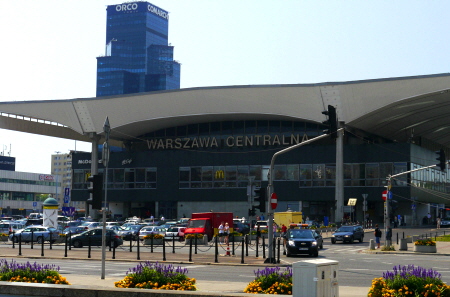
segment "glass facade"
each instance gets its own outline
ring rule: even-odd
[[[261,181],[267,181],[267,171],[270,165],[242,165],[238,166],[211,166],[179,167],[179,189],[200,188],[245,188],[248,184],[249,176],[254,176],[254,185],[261,186]],[[279,164],[274,166],[274,181],[298,182],[300,188],[315,187],[335,187],[336,171],[335,164]],[[370,163],[344,164],[344,186],[349,187],[378,187],[386,185],[386,178],[389,174],[393,174],[407,171],[407,162],[394,162],[392,163]],[[395,179],[393,185],[400,186],[407,186],[405,174],[404,178]]]
[[[136,2],[107,6],[107,15],[106,46],[105,56],[97,57],[97,97],[104,96],[126,94],[161,90],[180,89],[180,64],[173,59],[174,47],[168,44],[168,13],[161,9],[147,2]]]

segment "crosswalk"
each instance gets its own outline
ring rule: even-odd
[[[351,246],[343,246],[333,245],[333,246],[325,248],[320,252],[325,253],[348,253],[346,254],[358,253],[363,250],[366,250],[367,248],[368,247],[358,246],[359,247]]]

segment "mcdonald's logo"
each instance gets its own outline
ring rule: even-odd
[[[224,179],[224,172],[223,170],[219,170],[215,172],[215,178],[216,180],[223,179]]]

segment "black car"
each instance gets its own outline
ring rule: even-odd
[[[123,238],[124,240],[128,240],[128,241],[132,240],[134,241],[138,240],[139,236],[139,233],[140,229],[141,229],[147,225],[134,224],[136,225],[129,225],[123,228],[124,230],[121,231],[120,234]]]
[[[76,248],[80,248],[84,246],[88,246],[89,244],[92,246],[102,246],[102,236],[103,232],[102,228],[95,228],[97,229],[92,229],[79,234],[73,235],[69,240],[69,244]],[[107,229],[105,238],[106,242],[106,246],[112,246],[117,247],[123,244],[123,239],[115,231]]]
[[[338,241],[353,243],[354,243],[355,240],[359,240],[359,242],[363,242],[364,236],[364,230],[361,225],[357,225],[353,226],[342,226],[333,233],[331,237],[331,243],[334,244]]]
[[[304,254],[308,254],[311,256],[318,257],[319,253],[319,248],[322,249],[323,247],[323,237],[314,230],[306,229],[288,229],[286,236],[286,256],[289,257],[292,255]]]

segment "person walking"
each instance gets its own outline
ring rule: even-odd
[[[439,216],[437,219],[437,229],[440,229],[441,222],[441,218]]]
[[[374,233],[377,246],[377,247],[375,248],[380,249],[380,241],[382,234],[381,230],[379,229],[379,225],[377,224],[375,225],[375,229]]]

